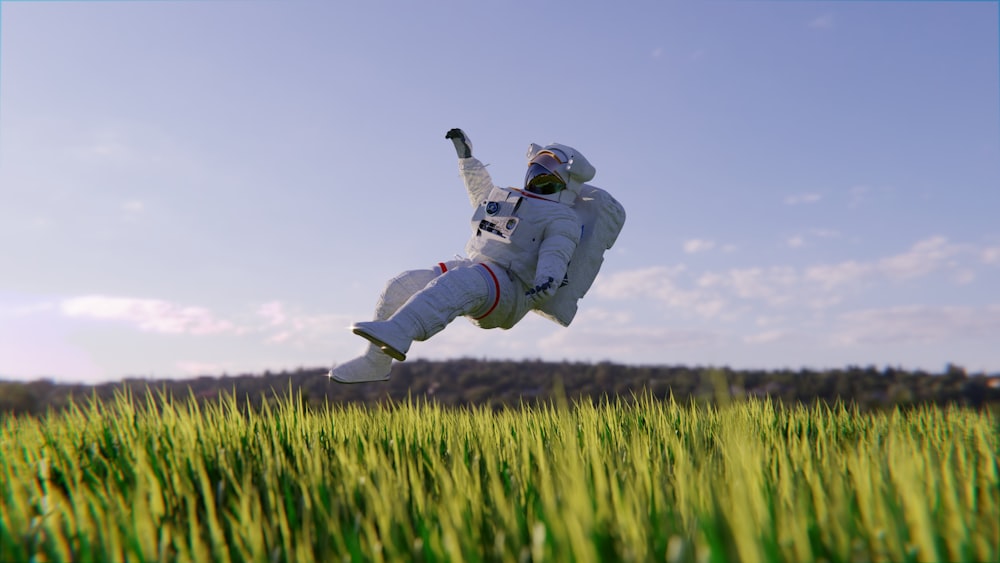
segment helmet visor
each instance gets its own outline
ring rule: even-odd
[[[530,192],[543,195],[553,194],[565,189],[566,185],[561,179],[546,168],[540,164],[534,163],[529,166],[525,179],[525,189]]]

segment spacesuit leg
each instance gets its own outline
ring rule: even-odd
[[[375,309],[374,320],[379,321],[388,319],[413,295],[424,288],[442,273],[442,265],[432,269],[411,270],[404,272],[387,282],[380,296]],[[387,380],[391,369],[392,358],[381,351],[379,347],[373,344],[368,344],[365,350],[360,356],[336,366],[330,371],[329,376],[333,379],[343,383],[354,383]]]
[[[354,324],[353,329],[355,333],[369,340],[394,359],[403,361],[412,342],[426,340],[441,330],[455,318],[466,315],[474,317],[490,315],[500,302],[500,287],[495,272],[485,264],[476,265],[449,270],[415,294],[387,320]]]

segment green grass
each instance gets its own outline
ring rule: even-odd
[[[297,397],[282,400],[258,412],[241,411],[231,398],[208,407],[159,397],[137,405],[131,396],[119,396],[113,404],[78,407],[42,418],[16,417],[0,421],[0,561],[397,561],[830,561],[996,561],[1000,555],[1000,488],[997,421],[984,412],[926,407],[907,412],[861,413],[842,406],[788,407],[752,399],[718,408],[638,397],[635,401],[583,402],[496,412],[483,409],[452,409],[412,402],[375,408],[335,406],[309,411]]]

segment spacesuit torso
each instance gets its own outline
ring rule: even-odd
[[[493,187],[476,208],[472,217],[472,235],[466,246],[466,253],[472,260],[487,260],[509,270],[527,287],[531,287],[540,258],[544,255],[543,263],[549,262],[563,265],[561,275],[565,275],[565,265],[569,263],[581,234],[581,225],[577,214],[567,205],[537,197],[519,190]]]

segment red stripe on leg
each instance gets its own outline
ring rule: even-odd
[[[477,321],[484,318],[493,312],[498,305],[500,300],[500,285],[496,275],[489,266],[484,263],[480,263],[479,265],[485,268],[493,280],[495,287],[496,296],[494,302],[487,312],[481,316],[476,318]]]

